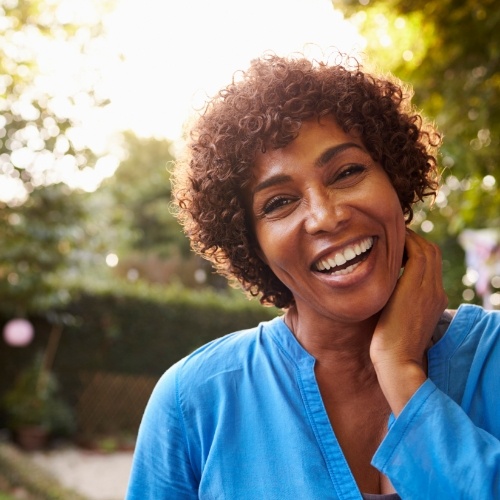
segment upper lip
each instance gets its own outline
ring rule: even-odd
[[[311,264],[311,268],[316,271],[318,270],[318,265],[321,261],[325,261],[329,259],[333,259],[336,254],[341,254],[347,250],[348,248],[352,248],[370,239],[372,246],[375,239],[373,236],[364,236],[355,238],[341,245],[335,245],[323,250],[319,253]]]

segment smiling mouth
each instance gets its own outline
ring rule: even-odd
[[[363,261],[367,258],[371,251],[374,241],[374,237],[369,237],[356,244],[347,247],[333,256],[323,259],[318,260],[313,266],[316,271],[334,276],[348,274],[355,270],[359,265]]]

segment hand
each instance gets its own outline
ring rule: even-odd
[[[370,345],[370,354],[381,388],[396,416],[426,378],[424,363],[426,351],[437,323],[448,302],[442,283],[442,275],[441,254],[439,248],[410,230],[407,230],[406,243],[407,259],[403,273],[398,282],[392,295],[380,316]]]

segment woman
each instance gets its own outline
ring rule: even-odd
[[[218,271],[266,304],[283,309],[284,315],[246,331],[227,335],[198,350],[169,369],[153,393],[141,425],[128,493],[128,499],[219,499],[500,498],[500,388],[497,375],[500,358],[500,314],[465,305],[455,313],[445,310],[447,300],[441,280],[441,257],[437,248],[407,228],[413,216],[412,205],[435,193],[437,178],[436,155],[440,140],[438,133],[413,110],[408,92],[396,81],[369,75],[350,61],[332,65],[269,55],[253,62],[250,69],[217,95],[194,126],[187,155],[174,172],[174,193],[180,219],[195,251],[213,262]]]

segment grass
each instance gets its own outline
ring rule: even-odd
[[[0,500],[17,500],[21,499],[26,500],[40,500],[39,498],[35,497],[29,493],[26,489],[18,485],[14,485],[9,481],[7,479],[3,472],[3,467],[0,471]]]
[[[23,498],[23,500],[87,500],[83,496],[73,491],[62,487],[56,479],[38,466],[28,457],[13,446],[7,443],[0,443],[0,500],[15,500],[19,498]],[[15,491],[22,491],[22,496],[14,496]]]

